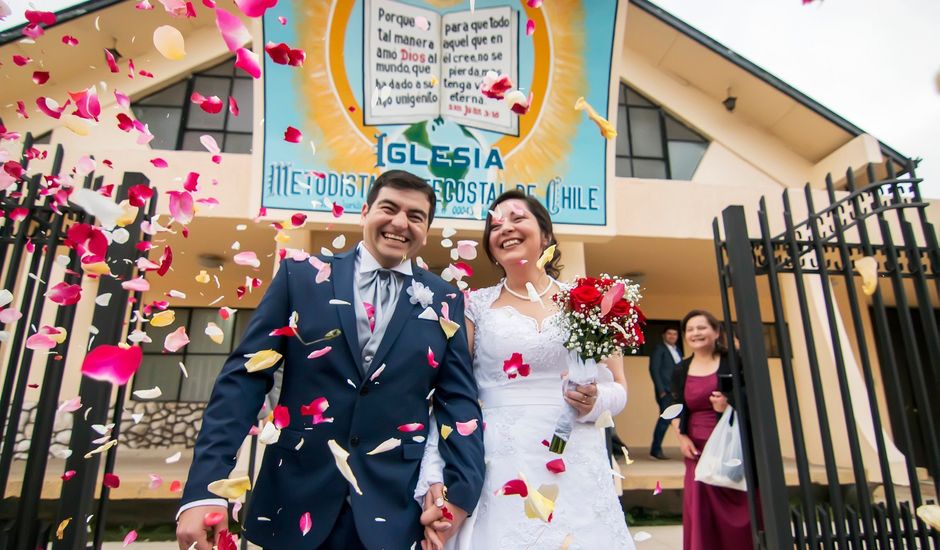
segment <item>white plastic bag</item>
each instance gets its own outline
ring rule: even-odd
[[[719,420],[700,455],[695,471],[695,480],[711,485],[746,491],[746,484],[743,460],[743,453],[738,420],[733,409],[730,405],[724,412]],[[736,419],[732,425],[732,417]]]

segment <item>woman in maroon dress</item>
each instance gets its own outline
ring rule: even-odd
[[[729,398],[719,391],[719,375],[731,375],[727,352],[722,342],[720,322],[708,311],[692,310],[682,320],[681,329],[692,355],[684,360],[676,372],[673,386],[676,402],[684,405],[681,414],[673,420],[686,466],[683,501],[683,526],[684,550],[748,550],[753,548],[747,499],[747,494],[743,491],[709,485],[695,481],[695,470],[699,456],[721,415],[729,405]]]

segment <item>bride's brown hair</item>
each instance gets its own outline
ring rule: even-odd
[[[528,209],[536,220],[542,233],[546,236],[549,246],[558,244],[553,232],[553,225],[549,213],[538,199],[519,190],[515,189],[504,192],[495,199],[488,209],[495,212],[498,205],[508,200],[516,199],[525,202]],[[505,274],[503,267],[497,264],[489,245],[489,241],[492,230],[492,215],[488,214],[486,218],[483,235],[484,250],[489,260]],[[545,272],[551,277],[557,279],[560,275],[563,267],[560,263],[561,254],[557,247],[552,258],[545,265]]]

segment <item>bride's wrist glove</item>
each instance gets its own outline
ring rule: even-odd
[[[611,415],[615,416],[621,412],[626,405],[627,395],[625,388],[620,384],[614,381],[605,381],[596,383],[596,395],[593,408],[589,412],[578,418],[578,422],[588,423],[596,421],[605,411],[610,411]]]

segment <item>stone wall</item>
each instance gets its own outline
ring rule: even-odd
[[[120,442],[119,447],[135,449],[163,449],[173,447],[193,448],[201,423],[206,403],[144,402],[129,401],[124,412],[119,438]],[[24,403],[20,419],[14,460],[26,460],[30,442],[37,412],[35,402]],[[49,451],[50,455],[55,457],[57,453],[68,449],[73,421],[73,414],[82,414],[83,409],[75,413],[57,413],[54,425],[52,440]],[[135,424],[133,414],[142,414],[141,420]]]

